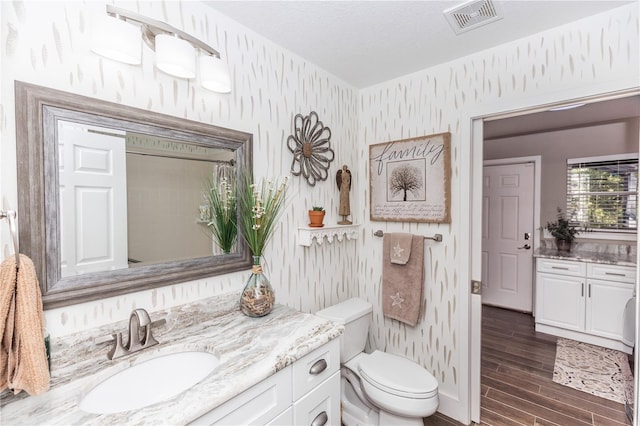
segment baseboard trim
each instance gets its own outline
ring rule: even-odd
[[[456,397],[447,394],[441,391],[439,394],[439,406],[437,411],[441,414],[457,421],[465,425],[470,425],[471,423],[469,412],[469,407],[463,406],[462,402]]]

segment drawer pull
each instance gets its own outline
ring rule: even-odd
[[[551,266],[551,269],[565,270],[569,270],[569,268],[567,267],[561,267],[555,266]]]
[[[626,274],[622,273],[605,272],[605,275],[618,276],[622,277],[626,277]]]
[[[328,421],[328,416],[325,410],[316,416],[311,423],[311,426],[324,426]]]
[[[320,359],[313,364],[309,370],[309,374],[316,375],[317,375],[323,372],[327,367],[327,363],[324,359]]]

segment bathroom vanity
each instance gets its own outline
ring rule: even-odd
[[[535,327],[537,331],[631,353],[633,348],[623,342],[624,308],[634,294],[636,275],[635,256],[582,252],[561,252],[550,249],[543,249],[536,252],[536,286]]]
[[[339,340],[335,339],[317,349],[280,371],[194,421],[191,425],[246,425],[250,424],[287,425],[305,425],[316,426],[340,424],[340,367]]]
[[[34,397],[2,395],[2,424],[135,424],[210,425],[215,424],[324,425],[340,424],[339,337],[343,332],[343,327],[310,314],[301,313],[278,304],[269,315],[261,318],[250,318],[243,315],[238,308],[239,294],[232,293],[158,312],[149,312],[153,321],[166,318],[166,323],[153,331],[160,344],[116,360],[108,360],[109,343],[95,345],[96,338],[127,329],[126,321],[52,340],[52,386],[48,392]],[[107,378],[129,367],[163,355],[185,351],[201,351],[211,353],[219,359],[219,365],[201,381],[180,394],[155,404],[132,410],[108,414],[92,414],[79,409],[79,403],[90,390]]]

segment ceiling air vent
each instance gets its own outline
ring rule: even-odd
[[[480,27],[503,18],[502,14],[495,3],[490,0],[472,0],[457,6],[448,9],[443,12],[447,20],[456,34],[460,34],[467,31]]]

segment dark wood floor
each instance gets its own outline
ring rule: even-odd
[[[552,379],[555,356],[556,337],[535,332],[533,319],[531,315],[485,306],[483,310],[482,331],[481,410],[481,424],[494,426],[529,425],[547,426],[552,425],[570,426],[577,425],[617,426],[630,424],[627,419],[624,405],[582,392],[554,383]],[[448,426],[459,424],[438,414],[424,420],[425,426]]]

